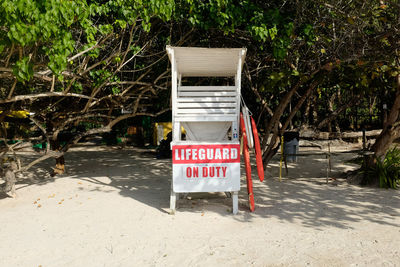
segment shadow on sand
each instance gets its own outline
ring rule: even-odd
[[[246,183],[242,176],[242,187],[239,197],[241,213],[233,218],[239,221],[250,221],[254,218],[276,218],[283,221],[297,221],[305,226],[320,229],[326,225],[342,228],[348,228],[348,223],[366,221],[387,225],[400,226],[394,219],[400,216],[400,192],[395,190],[387,190],[375,188],[364,188],[348,185],[344,179],[338,179],[336,184],[325,184],[326,162],[317,157],[307,157],[298,162],[290,164],[289,175],[280,182],[277,177],[278,169],[278,160],[274,159],[267,171],[267,176],[264,182],[260,183],[256,177],[256,171],[253,167],[254,192],[256,204],[256,212],[248,213]],[[73,179],[84,180],[93,184],[116,188],[123,197],[131,198],[164,212],[169,206],[169,197],[172,168],[170,159],[157,160],[151,153],[129,148],[124,150],[108,149],[101,151],[71,151],[66,156],[67,175]],[[189,199],[180,199],[178,212],[201,212],[205,210],[215,212],[224,216],[229,215],[232,201],[223,194],[201,194],[198,196],[194,195]],[[52,166],[52,161],[47,161],[32,169],[32,177],[48,176],[43,169]],[[45,184],[54,181],[51,177],[39,180],[28,177],[22,181],[27,186],[33,183]],[[338,176],[343,170],[338,163],[332,176]],[[304,159],[313,169],[299,168],[304,163]],[[109,177],[107,184],[98,177]]]

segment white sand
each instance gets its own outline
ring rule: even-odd
[[[176,215],[168,215],[171,169],[171,160],[154,160],[151,155],[132,149],[119,150],[105,147],[99,148],[81,147],[73,150],[66,157],[68,174],[53,179],[44,171],[53,165],[53,160],[44,162],[22,181],[17,186],[18,199],[0,197],[0,266],[224,266],[243,266],[249,264],[260,266],[400,266],[400,191],[360,187],[347,184],[342,178],[336,183],[325,184],[326,160],[320,156],[301,157],[297,163],[289,164],[289,176],[280,183],[278,177],[278,162],[275,158],[267,171],[266,180],[260,184],[253,169],[256,204],[256,212],[248,212],[245,180],[243,176],[240,198],[239,214],[234,216],[230,213],[231,201],[222,194],[195,194],[189,199],[180,200]],[[354,169],[354,166],[343,161],[355,155],[344,154],[333,158],[333,177],[345,170]]]

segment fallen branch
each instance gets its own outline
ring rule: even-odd
[[[73,93],[69,93],[65,94],[61,92],[45,92],[47,93],[42,93],[26,95],[19,95],[9,99],[0,99],[0,104],[10,103],[14,102],[27,100],[40,98],[51,97],[74,97],[79,98],[90,99],[90,97],[89,96]]]
[[[344,132],[340,133],[336,132],[320,132],[310,131],[304,130],[306,131],[300,131],[300,138],[307,139],[314,139],[325,140],[334,139],[345,138],[343,139],[350,138],[359,138],[363,137],[363,133],[362,131],[352,132]],[[378,136],[381,132],[382,130],[380,129],[378,130],[374,130],[366,131],[365,133],[366,137],[374,137]]]

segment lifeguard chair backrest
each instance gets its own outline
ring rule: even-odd
[[[187,116],[203,114],[210,115],[236,115],[237,99],[238,93],[235,86],[178,86],[177,102],[175,115]]]
[[[182,121],[182,125],[187,131],[187,140],[208,141],[222,141],[228,139],[227,133],[232,124],[231,122],[236,119],[237,114],[236,109],[238,105],[238,94],[235,86],[178,86],[175,116],[180,118]],[[216,121],[210,121],[206,122],[202,121],[190,122],[196,118],[200,118],[206,116],[208,120],[218,120]]]

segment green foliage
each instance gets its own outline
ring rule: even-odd
[[[217,29],[221,31],[226,35],[234,34],[237,30],[248,32],[255,41],[259,43],[258,47],[262,50],[272,48],[274,57],[279,60],[283,60],[287,55],[288,50],[291,44],[291,38],[294,28],[293,19],[281,13],[278,8],[268,7],[246,0],[219,0],[197,1],[186,0],[180,2],[175,12],[178,20],[186,19],[195,27],[208,31],[213,29]]]
[[[117,87],[112,87],[111,91],[112,89],[112,94],[115,95],[119,94],[120,93],[120,89]]]
[[[23,81],[30,80],[30,79],[33,75],[33,65],[28,57],[23,57],[22,59],[17,61],[13,67],[13,73],[18,80],[19,81]]]
[[[316,42],[316,35],[315,37],[314,27],[312,25],[308,24],[306,24],[302,30],[301,35],[306,41],[307,45],[311,46],[311,44],[312,46],[315,40]]]
[[[35,59],[44,55],[47,59],[46,66],[62,81],[62,72],[68,68],[67,59],[75,52],[78,47],[83,51],[95,45],[101,36],[110,34],[114,31],[114,27],[122,29],[140,19],[144,30],[148,32],[151,26],[151,18],[156,17],[166,20],[171,18],[174,8],[174,1],[170,0],[158,1],[153,0],[125,1],[118,0],[112,1],[93,1],[79,0],[75,1],[55,0],[45,1],[23,0],[1,0],[0,5],[1,10],[0,17],[0,54],[8,46],[15,45],[20,51],[20,58],[14,62],[14,73],[19,81],[29,81],[32,77],[32,65],[34,60],[26,60],[24,53],[25,49],[29,49],[35,46],[40,47],[35,52]],[[98,57],[100,50],[97,48],[90,51],[88,55],[94,58]],[[79,39],[74,34],[79,33]],[[100,20],[102,24],[96,24]]]
[[[396,147],[387,151],[386,156],[382,159],[376,157],[376,165],[368,170],[366,171],[370,181],[376,178],[380,179],[379,180],[379,186],[382,188],[390,188],[397,189],[400,184],[400,150]]]
[[[7,0],[3,0],[1,6],[3,11],[0,17],[0,21],[3,26],[0,31],[0,35],[4,36],[3,43],[19,45],[21,50],[38,43],[44,44],[44,51],[49,59],[48,66],[55,74],[59,75],[66,67],[66,59],[73,52],[75,42],[70,31],[71,26],[79,19],[86,19],[88,16],[86,2],[81,0],[77,1],[64,1],[60,0],[44,1],[22,0],[15,1]],[[20,59],[14,66],[18,74],[16,75],[19,80],[29,80],[32,76],[25,71],[26,59]]]
[[[72,92],[81,94],[83,91],[83,87],[81,83],[79,82],[74,82],[72,85]]]
[[[107,70],[100,69],[98,70],[92,71],[88,74],[92,77],[94,87],[97,87],[104,83],[105,81],[114,82],[118,82],[119,80],[119,78],[109,71]],[[113,93],[115,90],[116,89],[113,89]]]
[[[317,1],[284,2],[278,1],[216,0],[195,1],[191,0],[117,0],[95,1],[79,0],[75,1],[63,0],[36,1],[31,0],[0,0],[0,57],[5,58],[11,53],[10,61],[15,77],[28,86],[17,85],[13,94],[34,93],[49,89],[52,83],[51,74],[56,75],[55,90],[70,88],[72,92],[90,95],[93,89],[101,88],[96,98],[108,96],[118,98],[130,82],[138,78],[140,83],[133,86],[130,93],[134,95],[145,87],[154,89],[153,95],[160,94],[158,89],[169,86],[162,80],[162,86],[154,87],[153,82],[165,69],[167,58],[159,59],[166,44],[217,47],[248,47],[245,67],[251,74],[251,87],[259,91],[262,98],[266,99],[270,108],[274,109],[280,102],[279,98],[300,81],[311,79],[299,87],[298,96],[302,94],[314,78],[310,75],[327,64],[334,64],[333,71],[315,89],[319,102],[315,108],[319,114],[326,114],[330,112],[325,104],[339,90],[344,103],[354,95],[363,93],[378,94],[389,89],[393,79],[400,71],[392,52],[398,39],[395,31],[399,16],[395,0],[390,0],[383,6],[378,2],[355,2],[345,3],[332,1],[328,3]],[[378,97],[377,104],[362,102],[359,107],[348,108],[348,112],[379,117],[377,106],[383,101]],[[34,71],[44,73],[45,82],[37,83],[31,81]],[[243,82],[244,95],[250,87],[244,77]],[[113,102],[106,99],[98,105]],[[332,90],[337,84],[339,89]]]

